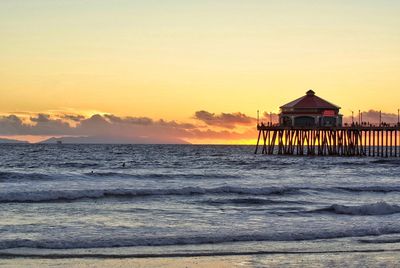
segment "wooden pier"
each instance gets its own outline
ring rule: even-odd
[[[311,156],[315,155],[322,156],[361,156],[384,157],[400,157],[399,139],[400,129],[400,125],[382,125],[374,126],[358,125],[331,127],[320,127],[316,126],[310,127],[289,127],[277,125],[271,125],[257,124],[258,136],[255,153],[261,152],[261,154],[274,155],[307,155]]]

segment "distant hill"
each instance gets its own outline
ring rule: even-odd
[[[90,137],[67,137],[57,138],[53,137],[43,141],[40,143],[49,144],[55,144],[60,141],[64,144],[190,144],[180,139],[159,139],[137,138],[138,137],[132,138],[123,138],[119,137],[117,138],[111,137],[94,136]]]
[[[21,144],[25,144],[29,143],[27,141],[23,141],[11,139],[0,138],[0,144],[14,144],[16,143]]]

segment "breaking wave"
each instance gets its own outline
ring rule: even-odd
[[[5,172],[0,172],[0,182],[4,181],[23,180],[50,180],[54,179],[54,175],[50,175],[41,173],[29,173],[13,172],[9,172],[3,171]]]
[[[66,168],[92,168],[97,167],[100,165],[97,163],[90,163],[72,162],[66,162],[64,163],[59,163],[56,165],[57,167]]]
[[[359,206],[348,206],[335,204],[325,208],[312,211],[313,212],[329,212],[337,214],[352,215],[362,216],[377,215],[388,215],[398,213],[400,213],[400,206],[396,205],[389,204],[385,202],[377,202],[377,203],[361,205]]]
[[[225,194],[247,195],[260,196],[294,194],[306,194],[310,191],[317,192],[347,191],[354,192],[373,192],[386,193],[396,191],[400,192],[400,187],[396,186],[347,187],[319,188],[295,187],[286,186],[278,187],[250,187],[228,186],[221,186],[212,188],[194,187],[172,188],[144,188],[140,189],[130,188],[112,188],[108,189],[58,190],[27,191],[9,192],[5,192],[0,195],[0,203],[37,202],[50,202],[71,201],[83,199],[118,198],[129,198],[145,196],[166,196],[171,195],[180,196],[201,195],[214,194],[212,195]],[[327,211],[342,214],[351,214],[352,209],[357,214],[357,209],[360,211],[371,211],[376,208],[376,213],[390,214],[393,212],[387,213],[385,212],[394,210],[396,214],[400,206],[394,205],[390,205],[382,202],[377,204],[365,205],[358,207],[349,207],[336,204],[318,211]],[[302,202],[278,201],[268,199],[256,198],[249,198],[230,199],[213,199],[206,201],[212,204],[232,203],[235,204],[272,204],[278,202],[303,204]],[[41,174],[32,175],[32,179],[44,180],[49,178],[45,175]],[[20,178],[17,174],[15,179]],[[74,178],[71,174],[69,177]]]
[[[348,186],[346,187],[336,187],[336,189],[353,192],[378,192],[383,193],[396,192],[400,192],[400,186]]]
[[[104,172],[100,171],[92,172],[79,173],[73,172],[69,172],[57,174],[48,174],[33,172],[35,173],[6,171],[0,173],[0,182],[17,181],[27,180],[26,181],[50,180],[71,179],[71,178],[78,179],[112,178],[125,179],[123,178],[142,179],[209,179],[215,179],[240,178],[240,175],[230,174],[220,174],[216,173],[206,174],[188,174],[180,173],[182,174],[173,173],[175,174],[156,173],[138,174],[126,172]]]
[[[225,199],[223,198],[219,198],[217,199],[212,199],[204,201],[203,203],[210,205],[224,205],[228,204],[235,205],[270,205],[289,204],[307,204],[310,202],[301,201],[281,200],[277,200],[261,198],[229,198]]]
[[[85,176],[94,177],[109,177],[126,178],[130,178],[153,179],[175,179],[179,178],[198,179],[209,179],[207,178],[215,179],[238,178],[240,178],[240,176],[232,174],[226,175],[228,174],[206,174],[208,175],[202,174],[193,174],[175,173],[171,174],[159,173],[137,174],[126,173],[120,172],[89,172],[84,174]]]
[[[400,164],[400,160],[398,159],[377,159],[372,161],[369,163],[378,164],[385,164],[394,165],[398,165]]]
[[[370,244],[383,244],[396,243],[400,243],[400,238],[375,238],[373,239],[361,239],[357,240],[361,243]]]
[[[296,193],[299,189],[288,187],[275,187],[253,188],[245,188],[230,186],[220,186],[222,187],[210,188],[194,187],[154,189],[106,189],[74,190],[29,191],[25,192],[14,192],[4,193],[0,195],[0,203],[7,203],[30,202],[51,202],[86,199],[96,199],[110,197],[129,197],[152,196],[179,195],[183,196],[188,195],[224,194],[251,195],[280,195],[292,193]]]
[[[66,239],[39,239],[35,240],[27,239],[8,239],[0,240],[0,249],[23,248],[54,249],[102,248],[123,247],[150,246],[164,246],[187,245],[216,244],[224,243],[266,241],[308,241],[324,239],[335,239],[353,237],[380,236],[380,235],[397,234],[400,232],[400,227],[392,227],[388,226],[379,228],[365,228],[344,230],[320,231],[294,232],[248,233],[226,233],[180,236],[137,236],[133,235],[127,236],[103,236],[100,238],[85,238],[73,237]]]

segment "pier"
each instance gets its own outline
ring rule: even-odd
[[[276,125],[257,124],[258,136],[255,153],[284,155],[336,156],[366,156],[389,157],[400,157],[399,139],[400,125],[386,126],[351,126],[329,127],[288,127]]]
[[[381,112],[378,124],[374,124],[367,122],[363,122],[361,111],[359,114],[359,121],[355,123],[353,115],[351,124],[343,124],[343,115],[340,114],[340,107],[329,102],[315,95],[314,90],[308,90],[305,95],[280,107],[279,123],[275,124],[271,122],[266,124],[260,123],[257,115],[257,125],[258,135],[255,153],[271,155],[275,154],[280,155],[299,155],[322,156],[355,156],[400,157],[399,139],[400,129],[400,110],[398,110],[398,122],[395,124],[382,123]]]

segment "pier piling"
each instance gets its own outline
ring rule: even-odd
[[[257,127],[258,132],[258,137],[255,152],[257,155],[259,146],[262,146],[261,154],[271,155],[275,154],[279,155],[342,156],[361,156],[400,157],[400,151],[398,147],[398,140],[400,125],[388,126],[349,126],[327,127],[290,127],[259,124]]]

